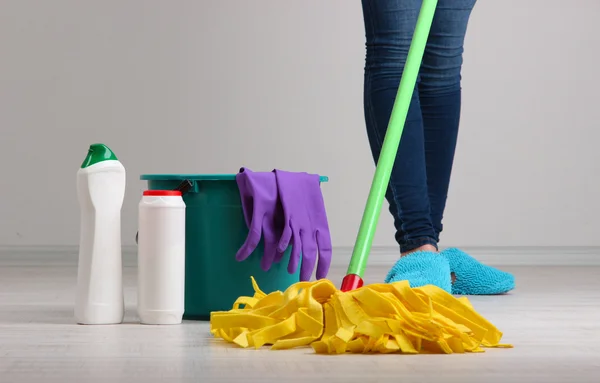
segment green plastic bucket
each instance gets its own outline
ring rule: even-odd
[[[291,251],[287,250],[281,262],[273,265],[267,273],[260,268],[260,260],[264,251],[262,241],[254,252],[245,261],[237,262],[234,256],[246,239],[248,232],[243,213],[239,191],[234,174],[146,174],[139,177],[147,181],[149,190],[171,190],[176,188],[184,181],[189,180],[193,185],[183,197],[186,207],[186,246],[184,319],[193,320],[208,320],[212,311],[228,311],[239,296],[252,296],[254,292],[251,283],[251,275],[255,278],[261,289],[267,293],[278,290],[283,291],[293,284],[299,282],[299,270],[293,274],[288,274],[287,267]],[[321,182],[328,182],[328,177],[321,177]]]

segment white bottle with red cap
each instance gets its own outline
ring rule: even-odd
[[[139,204],[138,241],[138,301],[137,310],[141,323],[158,325],[163,324],[181,324],[184,311],[185,269],[185,221],[186,207],[180,191],[170,190],[145,190]]]

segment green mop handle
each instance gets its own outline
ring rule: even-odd
[[[365,270],[380,214],[404,127],[407,115],[423,56],[438,0],[423,0],[408,54],[404,70],[402,75],[378,162],[357,236],[350,263],[347,272],[347,276],[353,275],[361,280],[360,285],[362,285],[362,278]]]

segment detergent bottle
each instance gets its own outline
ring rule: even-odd
[[[125,192],[126,180],[125,168],[110,149],[105,144],[92,144],[89,149],[88,154],[77,173],[77,190],[80,209],[80,237],[75,314],[76,321],[80,324],[116,324],[123,322],[124,310],[124,302],[122,276],[121,221],[121,210]]]
[[[138,313],[141,323],[155,325],[181,324],[184,312],[185,304],[185,268],[186,206],[180,190],[145,190],[139,205],[138,280]]]

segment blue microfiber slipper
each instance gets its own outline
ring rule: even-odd
[[[434,285],[450,293],[452,288],[451,285],[450,268],[447,259],[439,254],[426,251],[419,251],[404,256],[399,259],[388,273],[385,279],[385,283],[395,282],[407,280],[412,288],[428,285]]]
[[[483,264],[473,258],[466,253],[456,248],[450,248],[440,252],[448,261],[450,267],[450,271],[455,274],[456,279],[452,285],[452,294],[461,295],[489,295],[502,294],[514,289],[515,283],[513,275]]]

